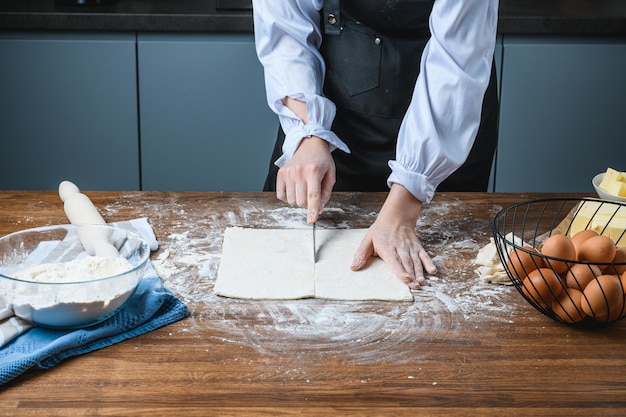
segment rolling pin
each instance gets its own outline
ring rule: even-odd
[[[106,222],[100,214],[92,202],[86,195],[82,194],[77,186],[69,181],[62,181],[59,186],[59,195],[64,204],[64,210],[67,217],[71,224],[80,225],[85,225],[85,227],[78,227],[77,233],[82,244],[86,251],[91,255],[107,257],[118,257],[119,253],[115,246],[110,243],[109,238],[111,231],[105,228],[93,227],[88,227],[88,225],[106,225]]]

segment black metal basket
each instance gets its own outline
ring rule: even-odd
[[[618,280],[622,291],[621,305],[608,306],[607,293],[598,282],[593,285],[599,285],[607,309],[612,309],[610,313],[602,314],[593,310],[590,315],[579,308],[569,294],[578,294],[569,288],[564,278],[564,273],[559,274],[552,266],[556,262],[566,262],[568,266],[566,273],[572,274],[572,267],[577,264],[585,265],[594,274],[593,278],[596,282],[599,275],[614,274],[620,277],[620,272],[626,266],[626,262],[591,263],[584,261],[556,258],[541,254],[540,250],[545,240],[554,234],[561,234],[569,236],[575,232],[572,228],[572,220],[577,216],[583,205],[588,202],[598,208],[584,225],[585,229],[593,228],[602,214],[606,226],[596,230],[599,234],[605,234],[619,222],[623,222],[623,217],[626,213],[626,204],[594,199],[542,199],[523,202],[505,208],[496,215],[493,222],[493,235],[502,264],[512,282],[522,296],[541,313],[559,322],[576,327],[598,327],[626,318],[626,278]],[[540,266],[541,270],[535,271],[532,275],[541,275],[540,281],[524,280],[532,270]],[[540,289],[535,289],[532,282],[545,283],[549,291],[542,296]],[[620,243],[626,240],[626,231],[622,231],[615,241]],[[523,258],[531,260],[525,267],[519,262],[511,262],[512,257],[519,261]],[[554,286],[552,272],[559,277],[558,286]],[[595,265],[603,272],[599,274],[591,265]],[[585,298],[583,288],[579,288]],[[613,304],[615,297],[611,297]]]

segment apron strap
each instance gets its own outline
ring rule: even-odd
[[[324,0],[323,13],[323,17],[324,31],[326,35],[340,35],[341,31],[340,10],[340,0]]]

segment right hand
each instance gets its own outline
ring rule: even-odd
[[[291,159],[278,171],[276,187],[277,193],[277,198],[290,204],[307,209],[307,222],[311,224],[317,221],[318,216],[330,199],[332,190],[336,180],[335,164],[330,151],[329,144],[324,140],[315,136],[302,139],[298,148]]]

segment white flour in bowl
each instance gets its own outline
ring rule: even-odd
[[[124,303],[136,287],[141,271],[132,271],[129,276],[112,277],[132,269],[130,262],[124,258],[90,256],[67,262],[49,263],[37,265],[16,271],[10,275],[24,281],[2,280],[0,287],[1,294],[12,306],[16,315],[41,325],[53,327],[73,327],[96,322],[108,316]],[[111,279],[97,280],[111,276]]]
[[[120,257],[108,257],[91,256],[67,262],[47,263],[37,265],[16,271],[10,275],[20,280],[33,281],[45,283],[58,283],[81,282],[116,275],[124,272],[130,270],[132,266],[127,259]]]

